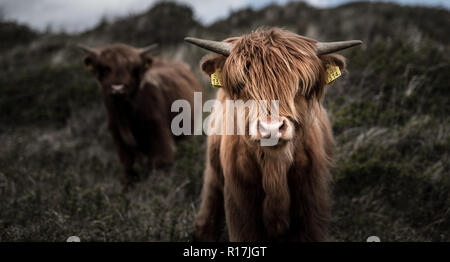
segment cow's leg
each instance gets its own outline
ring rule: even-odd
[[[111,131],[116,148],[119,159],[124,169],[123,188],[125,192],[137,182],[139,181],[139,177],[138,173],[134,170],[133,166],[135,161],[136,156],[136,152],[128,147],[123,141],[121,137],[118,129],[110,126],[110,131]]]
[[[149,151],[150,152],[149,157],[152,166],[157,168],[166,167],[170,166],[174,161],[174,157],[175,145],[173,137],[169,128],[166,127],[166,125],[156,125],[154,130],[152,130],[154,135],[152,139]]]
[[[124,152],[123,150],[118,150],[119,157],[123,166],[124,170],[124,176],[123,187],[124,191],[126,191],[134,186],[134,184],[140,181],[140,179],[139,175],[135,170],[133,166],[135,161],[136,156],[135,152],[131,151]]]
[[[220,137],[215,135],[208,136],[207,147],[207,154],[206,167],[203,180],[203,185],[201,197],[202,202],[195,223],[195,230],[193,234],[194,241],[218,241],[223,227],[225,218],[224,211],[223,186],[223,178],[219,155],[220,147]]]
[[[229,235],[229,240],[233,242],[249,242],[267,240],[267,235],[264,226],[262,215],[262,192],[255,188],[251,189],[242,185],[241,183],[235,183],[225,180],[224,193],[224,198],[226,222]]]
[[[195,222],[195,230],[193,236],[194,241],[218,241],[224,221],[224,205],[222,188],[217,178],[218,176],[212,166],[208,164],[205,172],[201,198],[202,199],[200,209]]]
[[[326,241],[328,237],[328,227],[330,219],[330,202],[328,192],[328,170],[324,169],[320,170],[313,168],[309,172],[304,173],[294,168],[289,175],[289,180],[292,201],[291,206],[291,233],[289,239],[292,241],[313,242],[320,241]]]

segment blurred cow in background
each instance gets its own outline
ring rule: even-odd
[[[125,170],[124,185],[125,190],[140,178],[133,166],[138,155],[145,155],[153,167],[165,166],[173,161],[174,153],[174,138],[170,129],[171,120],[175,115],[171,111],[172,102],[179,99],[184,99],[193,105],[194,91],[201,91],[201,85],[183,63],[169,62],[159,58],[151,56],[150,52],[157,46],[153,45],[145,48],[136,48],[121,44],[117,44],[98,48],[93,48],[82,45],[78,45],[87,54],[83,61],[86,68],[94,74],[97,81],[102,90],[103,97],[107,112],[108,127],[113,137],[120,160]]]
[[[196,230],[193,237],[197,240],[209,241],[218,240],[222,223],[225,216],[230,241],[259,241],[276,240],[305,241],[322,241],[327,239],[327,227],[330,218],[328,184],[330,177],[329,170],[333,145],[332,131],[326,112],[321,103],[324,96],[328,77],[327,67],[345,69],[344,57],[332,53],[361,43],[361,41],[351,41],[323,43],[277,28],[265,30],[258,30],[248,35],[230,38],[223,42],[219,42],[187,37],[186,41],[219,54],[205,57],[201,64],[202,70],[209,75],[221,71],[223,88],[218,91],[217,98],[223,105],[226,100],[259,101],[279,101],[278,117],[269,116],[267,111],[260,111],[253,122],[246,113],[245,130],[257,130],[254,134],[236,135],[213,135],[208,137],[207,161],[202,194],[202,202],[196,222]],[[259,142],[273,134],[279,140],[275,146],[261,146]],[[227,108],[224,115],[218,114],[211,119],[227,127]],[[256,111],[250,108],[249,112]]]

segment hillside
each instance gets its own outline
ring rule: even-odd
[[[81,66],[82,53],[74,47],[78,42],[95,46],[113,42],[120,42],[140,46],[156,42],[162,47],[158,55],[171,59],[186,61],[203,81],[206,94],[211,97],[214,92],[199,71],[198,62],[206,52],[182,42],[184,35],[197,36],[218,40],[248,32],[262,26],[279,26],[322,41],[361,39],[364,43],[363,47],[341,52],[348,60],[348,73],[328,89],[325,105],[331,118],[336,140],[336,166],[333,170],[333,217],[331,241],[365,241],[368,236],[377,235],[384,241],[450,241],[450,174],[449,170],[450,126],[450,88],[450,34],[450,11],[441,9],[401,6],[385,3],[352,3],[329,9],[317,9],[302,3],[290,3],[284,6],[272,5],[259,10],[247,9],[239,10],[209,26],[204,26],[194,19],[194,14],[188,6],[167,2],[163,2],[142,13],[110,22],[104,21],[94,28],[77,35],[38,33],[25,26],[5,21],[0,21],[0,144],[0,241],[64,241],[69,235],[77,235],[84,241],[189,241],[195,213],[198,207],[204,163],[205,137],[196,137],[179,145],[174,166],[169,170],[149,170],[142,166],[138,169],[148,177],[131,193],[121,194],[119,181],[120,169],[110,137],[106,129],[105,114],[98,89],[93,79]]]

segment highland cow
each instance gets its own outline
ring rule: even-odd
[[[98,84],[101,88],[104,102],[106,107],[108,127],[114,141],[119,158],[124,168],[124,185],[125,189],[140,179],[133,166],[136,159],[139,155],[146,156],[151,167],[161,167],[172,163],[174,156],[174,142],[179,138],[173,136],[170,129],[171,119],[176,115],[170,111],[173,101],[180,99],[193,103],[194,91],[202,90],[200,84],[184,64],[177,62],[169,62],[157,57],[152,57],[150,53],[156,45],[141,49],[119,44],[98,48],[92,48],[80,45],[79,47],[88,54],[84,59],[84,64],[95,76]]]
[[[222,87],[217,94],[217,98],[222,104],[227,100],[253,100],[278,101],[278,118],[268,116],[270,109],[258,112],[258,117],[253,120],[246,115],[246,131],[253,125],[257,128],[256,134],[234,135],[212,135],[208,137],[207,148],[207,160],[202,192],[202,201],[195,225],[194,239],[200,241],[217,241],[225,218],[230,241],[327,241],[328,224],[330,219],[330,205],[328,185],[331,177],[329,169],[332,162],[333,140],[332,132],[326,112],[321,103],[324,96],[328,77],[327,66],[336,66],[345,71],[345,61],[343,57],[332,53],[362,43],[356,40],[339,42],[323,43],[277,28],[259,30],[240,37],[229,38],[221,42],[186,37],[186,41],[219,54],[206,56],[201,63],[202,70],[209,76],[219,70],[221,74]],[[274,133],[279,142],[274,146],[263,147],[258,141]],[[223,115],[215,115],[213,120],[226,126],[227,109]]]

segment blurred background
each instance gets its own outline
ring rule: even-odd
[[[218,40],[247,33],[261,26],[278,26],[321,41],[360,39],[364,41],[364,46],[341,52],[348,60],[348,73],[329,88],[324,103],[329,113],[336,140],[336,165],[333,169],[333,218],[330,232],[332,241],[365,241],[368,236],[376,235],[383,241],[450,241],[450,184],[449,159],[450,137],[450,30],[450,2],[445,0],[418,1],[406,0],[375,2],[333,0],[281,1],[146,1],[142,0],[62,1],[50,0],[28,1],[0,0],[0,241],[65,241],[69,236],[76,235],[83,241],[189,241],[199,200],[204,162],[206,136],[196,136],[178,145],[175,164],[168,170],[150,170],[144,166],[137,167],[146,177],[132,192],[122,195],[120,183],[121,170],[107,126],[100,91],[93,78],[82,66],[83,53],[76,48],[77,42],[93,46],[120,42],[136,46],[160,43],[158,55],[168,59],[185,61],[204,84],[204,99],[214,97],[214,91],[200,72],[198,64],[205,51],[182,43],[185,35]]]

